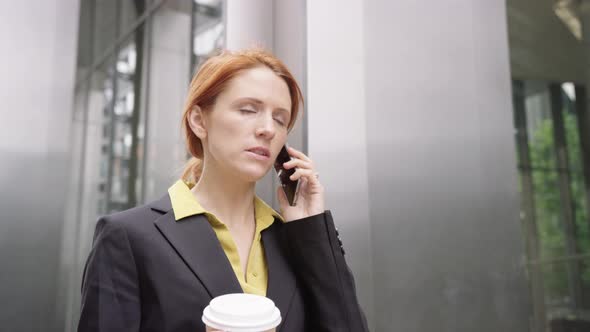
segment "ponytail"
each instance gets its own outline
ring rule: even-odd
[[[182,179],[185,183],[189,183],[196,184],[198,181],[202,173],[203,164],[201,159],[195,157],[191,157],[187,163],[185,164],[184,169],[182,173]]]

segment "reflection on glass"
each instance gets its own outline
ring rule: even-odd
[[[223,48],[225,41],[225,31],[223,19],[223,0],[195,0],[193,4],[193,32],[192,41],[193,45],[192,50],[193,54],[192,59],[192,69],[194,73],[202,63],[208,58],[216,53],[219,49]]]
[[[114,84],[112,109],[110,113],[109,130],[105,130],[105,140],[109,143],[108,154],[103,156],[103,160],[106,164],[107,171],[103,180],[106,189],[105,196],[106,212],[118,211],[135,206],[138,201],[138,195],[141,190],[141,181],[139,168],[141,164],[140,159],[143,146],[143,124],[140,120],[140,98],[142,53],[137,51],[143,49],[143,29],[139,29],[134,34],[132,39],[119,49],[115,66],[116,78]],[[104,95],[111,95],[110,91]]]

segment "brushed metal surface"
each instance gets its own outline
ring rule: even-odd
[[[59,263],[59,252],[68,176],[70,137],[76,56],[76,37],[78,29],[78,1],[58,1],[0,3],[0,10],[3,14],[0,23],[0,32],[2,56],[0,63],[0,98],[2,105],[0,112],[0,261],[2,268],[0,274],[0,329],[7,331],[62,331],[60,322],[56,320],[56,304]]]
[[[530,312],[529,294],[524,274],[522,232],[519,220],[514,136],[512,114],[505,2],[499,1],[462,1],[427,3],[411,1],[365,2],[365,34],[368,166],[375,296],[375,330],[430,331],[527,331]]]

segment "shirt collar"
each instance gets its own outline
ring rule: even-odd
[[[191,183],[186,183],[182,180],[179,180],[168,189],[175,218],[176,221],[193,215],[204,214],[208,214],[213,216],[213,214],[205,210],[199,203],[193,194],[190,189],[195,185]],[[255,194],[254,202],[255,206],[255,216],[257,223],[257,228],[263,229],[271,225],[276,217],[283,222],[285,221],[280,214],[273,209]]]

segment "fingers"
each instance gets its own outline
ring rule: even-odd
[[[311,163],[312,162],[310,158],[308,157],[303,153],[291,147],[288,147],[288,151],[290,155],[290,156],[306,161]]]
[[[307,179],[309,182],[313,183],[317,182],[318,177],[316,172],[312,169],[307,169],[299,168],[297,169],[296,169],[295,173],[290,176],[291,180],[295,181],[303,177]]]
[[[310,183],[317,184],[319,183],[318,178],[318,174],[315,169],[313,161],[303,153],[293,148],[289,147],[289,152],[293,159],[283,164],[286,169],[296,167],[295,172],[290,177],[291,180],[295,181],[301,178],[303,178]]]
[[[309,169],[313,169],[313,166],[311,162],[306,161],[299,159],[293,159],[289,161],[284,163],[283,166],[287,169],[289,169],[295,167]]]
[[[292,158],[294,158],[282,165],[287,169],[293,168],[294,167],[308,169],[315,169],[314,164],[312,160],[303,153],[297,150],[290,147],[289,148],[289,152]]]

